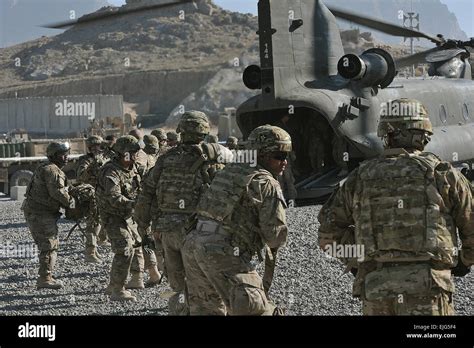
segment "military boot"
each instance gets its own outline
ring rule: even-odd
[[[122,287],[123,288],[113,288],[112,293],[110,296],[110,300],[115,301],[135,301],[137,300],[135,296],[133,296],[131,292],[126,290]]]
[[[149,275],[150,277],[146,283],[145,282],[145,287],[153,287],[160,284],[162,280],[162,276],[158,270],[157,266],[156,265],[148,268]]]
[[[130,280],[125,286],[126,289],[144,289],[145,287],[143,279],[143,272],[132,272],[132,276]]]
[[[90,246],[85,248],[85,262],[96,263],[101,263],[101,261],[97,252],[96,248],[94,246]]]
[[[41,289],[44,288],[57,290],[63,288],[63,283],[60,281],[54,279],[51,275],[46,275],[48,276],[40,276],[37,280],[37,289]]]
[[[63,286],[62,282],[53,279],[52,274],[55,264],[56,264],[57,254],[56,250],[49,250],[40,252],[39,259],[39,276],[37,280],[37,289],[45,288],[52,289],[61,289]]]

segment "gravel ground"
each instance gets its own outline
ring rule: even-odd
[[[68,242],[63,241],[72,224],[60,220],[60,247],[55,276],[64,282],[65,287],[58,291],[44,289],[37,291],[35,287],[37,271],[37,260],[16,256],[5,257],[0,254],[0,315],[167,315],[167,295],[171,290],[166,282],[158,287],[142,290],[133,290],[139,301],[132,303],[120,303],[109,301],[103,290],[107,284],[112,255],[110,248],[98,247],[104,261],[101,265],[84,263],[83,258],[83,248],[79,233],[75,232]],[[277,268],[271,291],[271,298],[277,303],[287,308],[287,315],[361,315],[361,302],[351,297],[352,275],[343,273],[344,267],[337,260],[327,257],[318,249],[317,238],[317,215],[321,206],[309,206],[289,209],[287,215],[290,232],[288,244],[278,255]],[[33,241],[25,224],[19,202],[11,201],[5,197],[0,197],[0,248],[8,243],[16,245],[32,245]],[[472,273],[463,279],[456,279],[457,292],[455,298],[457,313],[463,315],[474,315],[474,274]]]

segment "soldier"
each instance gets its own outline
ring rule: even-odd
[[[98,176],[100,170],[107,161],[107,160],[102,153],[103,139],[99,136],[90,136],[86,141],[88,152],[86,155],[80,157],[78,161],[78,166],[76,176],[79,183],[92,185],[91,186],[95,189],[97,185]],[[100,229],[100,222],[99,217],[91,213],[86,218],[86,224],[85,235],[86,239],[85,254],[85,262],[100,263],[99,256],[97,252],[97,240]]]
[[[133,220],[133,212],[141,181],[135,162],[137,154],[140,149],[137,138],[127,135],[119,138],[112,149],[119,155],[104,166],[98,179],[97,194],[100,213],[108,236],[110,240],[114,256],[110,273],[110,283],[106,290],[112,300],[137,300],[131,293],[124,288],[129,272],[132,277],[126,288],[144,288],[143,279],[143,256],[136,224]]]
[[[171,131],[167,133],[167,144],[170,148],[173,147],[177,146],[180,140],[179,134],[174,131]]]
[[[277,178],[280,184],[283,193],[287,203],[290,207],[294,207],[296,201],[297,195],[297,191],[295,187],[295,180],[292,169],[292,165],[295,161],[296,157],[292,150],[289,154],[287,161],[287,166],[282,175]]]
[[[55,280],[52,275],[56,261],[59,242],[57,221],[61,215],[60,208],[68,208],[73,201],[68,193],[67,180],[66,176],[61,169],[67,162],[67,158],[70,148],[68,143],[60,143],[54,142],[49,144],[46,151],[49,162],[41,165],[37,168],[31,181],[28,186],[26,194],[26,198],[22,206],[26,221],[35,242],[40,252],[39,257],[39,276],[37,280],[37,288],[61,289],[63,285],[60,281]]]
[[[151,135],[145,135],[143,139],[145,146],[143,150],[147,155],[147,166],[146,173],[148,173],[155,165],[157,158],[159,150],[159,142],[157,138],[155,136]]]
[[[196,209],[198,220],[196,228],[187,236],[184,251],[184,256],[190,313],[194,315],[270,315],[279,313],[276,307],[268,300],[262,280],[256,271],[256,265],[253,260],[256,253],[260,261],[264,260],[262,253],[264,248],[273,248],[273,253],[286,242],[287,232],[285,210],[286,204],[276,177],[282,174],[287,163],[286,159],[291,149],[291,139],[288,133],[279,127],[267,125],[254,129],[249,136],[249,148],[258,152],[258,165],[254,167],[243,163],[230,164],[217,174],[210,188],[204,193]]]
[[[226,142],[226,147],[230,150],[237,150],[238,146],[238,138],[237,138],[233,136],[229,136]]]
[[[158,245],[158,250],[154,250],[147,246],[143,248],[143,252],[144,258],[145,269],[148,270],[150,276],[149,280],[145,283],[145,287],[152,287],[161,283],[162,277],[158,269],[158,265],[157,256],[160,261],[160,264],[162,271],[164,270],[162,266],[163,262],[160,245]],[[145,175],[147,175],[150,171],[155,165],[157,158],[159,150],[159,141],[155,136],[151,135],[145,135],[143,139],[145,146],[143,150],[148,156],[147,161],[147,167]],[[151,230],[146,231],[142,231],[139,225],[139,234],[142,236],[151,234]],[[156,243],[154,249],[157,247]]]
[[[319,217],[321,225],[319,231],[320,247],[328,253],[333,253],[339,250],[353,250],[344,256],[343,260],[356,276],[353,289],[353,296],[362,298],[364,315],[450,315],[454,313],[452,297],[455,288],[450,274],[465,275],[469,266],[474,263],[474,217],[472,209],[473,200],[470,184],[457,170],[431,153],[423,152],[432,134],[432,126],[424,106],[416,100],[398,99],[390,103],[398,106],[389,111],[386,117],[382,112],[377,135],[384,140],[385,151],[380,157],[366,161],[350,174],[346,181],[331,197],[321,210]],[[456,227],[462,242],[462,249],[458,258],[458,243]],[[405,115],[399,111],[406,110]]]
[[[159,157],[165,154],[170,148],[167,143],[167,134],[162,128],[158,128],[151,132],[151,135],[153,135],[158,138],[160,149],[158,154],[158,158]]]
[[[137,139],[139,144],[140,148],[136,155],[135,165],[136,164],[137,165],[139,173],[142,178],[145,176],[147,170],[148,158],[147,154],[143,151],[142,147],[144,146],[143,141],[143,132],[139,129],[134,129],[129,132],[129,134]]]
[[[195,212],[196,205],[201,194],[209,185],[217,169],[215,163],[219,156],[220,147],[216,145],[204,144],[203,141],[210,130],[208,118],[204,113],[196,111],[190,111],[183,114],[176,131],[181,134],[181,143],[159,158],[154,168],[144,183],[135,212],[135,218],[142,230],[147,230],[152,220],[156,240],[161,242],[164,250],[165,264],[170,285],[175,292],[174,296],[169,299],[169,314],[174,315],[187,313],[187,306],[185,302],[185,274],[181,251],[185,236],[183,229],[189,216]]]

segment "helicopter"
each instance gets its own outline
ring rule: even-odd
[[[431,35],[372,18],[325,6],[322,0],[258,0],[258,29],[260,52],[260,66],[252,65],[244,69],[243,80],[245,86],[260,93],[241,104],[237,110],[237,123],[245,139],[255,127],[265,124],[274,124],[287,129],[292,137],[296,159],[292,167],[295,178],[299,201],[324,201],[360,162],[378,155],[383,151],[382,141],[377,136],[377,127],[381,110],[387,102],[400,98],[418,99],[427,109],[433,126],[434,134],[426,149],[459,167],[469,165],[471,174],[474,149],[470,145],[474,137],[474,104],[470,101],[474,94],[469,47],[474,47],[474,39],[464,42]],[[434,48],[395,60],[388,52],[380,48],[372,48],[359,55],[345,54],[336,18],[342,19],[399,37],[425,38],[435,44]],[[107,9],[75,20],[52,24],[45,27],[59,29],[139,12],[197,3],[191,0],[182,0],[135,7]],[[430,64],[429,78],[415,78],[409,79],[397,77],[398,70],[421,62]]]
[[[283,126],[292,136],[296,160],[292,167],[298,193],[297,200],[324,201],[346,178],[349,172],[361,162],[379,155],[383,150],[382,140],[377,137],[378,121],[384,106],[391,101],[400,98],[418,99],[427,109],[435,133],[426,150],[459,167],[471,164],[474,157],[474,99],[474,83],[472,79],[468,47],[474,47],[474,39],[464,42],[445,38],[441,35],[434,36],[379,20],[334,8],[329,8],[320,0],[259,0],[258,7],[260,58],[260,66],[254,65],[247,67],[243,75],[243,82],[249,89],[262,91],[237,108],[237,123],[246,138],[255,127],[265,124]],[[344,54],[343,47],[336,18],[342,19],[396,36],[428,39],[435,44],[434,48],[395,60],[388,52],[380,48],[371,48],[360,55]],[[398,69],[425,62],[430,65],[428,78],[397,78]],[[315,154],[323,165],[314,161]],[[316,154],[311,148],[320,146]]]

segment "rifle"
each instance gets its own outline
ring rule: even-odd
[[[84,237],[85,239],[86,237],[86,235],[84,231],[80,225],[80,224],[82,221],[83,220],[78,220],[75,225],[69,230],[68,234],[65,239],[65,241],[69,241],[68,240],[76,228],[77,227],[80,231]]]
[[[263,284],[264,290],[267,295],[269,291],[273,280],[276,263],[276,259],[278,250],[278,248],[269,248],[266,244],[265,246],[265,268],[263,278]]]

